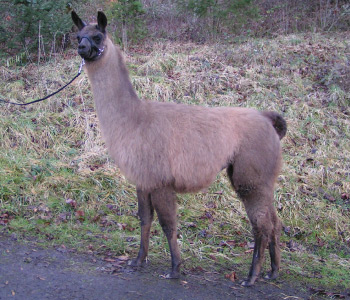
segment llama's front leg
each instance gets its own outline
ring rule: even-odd
[[[161,188],[163,189],[158,189],[151,193],[151,200],[153,205],[157,212],[158,218],[164,232],[167,238],[171,255],[172,267],[171,272],[165,277],[171,279],[175,279],[180,277],[180,269],[181,259],[180,252],[177,241],[177,228],[176,205],[176,196],[175,192],[171,189],[165,188]]]
[[[149,243],[150,230],[153,219],[154,214],[154,210],[153,206],[151,202],[150,194],[148,192],[144,192],[140,190],[137,190],[138,206],[138,214],[140,218],[141,224],[141,239],[139,252],[137,257],[129,262],[129,265],[136,267],[136,266],[140,266],[147,256],[148,255]]]

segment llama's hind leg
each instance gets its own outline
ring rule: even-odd
[[[271,238],[269,242],[269,250],[271,261],[271,270],[265,277],[265,279],[276,279],[278,276],[280,265],[280,237],[282,228],[281,223],[277,216],[275,209],[276,208],[272,208],[273,210],[272,215],[273,213],[273,226],[274,224],[273,232]]]
[[[272,268],[269,278],[277,278],[280,261],[279,248],[279,234],[280,224],[273,205],[273,196],[274,174],[273,170],[266,173],[263,177],[256,175],[263,172],[255,168],[246,160],[242,160],[237,162],[236,166],[230,165],[227,170],[228,176],[234,188],[244,204],[253,229],[254,239],[254,248],[252,262],[247,280],[242,283],[243,286],[252,286],[260,274],[262,264],[264,259],[264,254],[268,244],[270,245],[271,264]]]
[[[244,286],[250,286],[254,284],[260,273],[262,264],[264,260],[265,249],[266,249],[268,242],[270,228],[267,228],[261,224],[266,222],[264,221],[268,221],[264,214],[266,212],[260,211],[249,211],[246,206],[247,212],[253,228],[254,240],[254,248],[252,261],[247,280],[243,281],[242,284]]]
[[[262,264],[264,260],[264,256],[268,243],[270,252],[272,270],[268,276],[268,278],[277,278],[280,261],[279,242],[279,233],[277,233],[279,228],[274,221],[276,216],[274,208],[272,204],[272,199],[273,195],[272,192],[267,192],[262,189],[261,190],[257,189],[249,195],[241,196],[253,229],[254,241],[255,242],[251,267],[248,276],[247,280],[241,284],[245,286],[252,286],[260,274]]]
[[[151,202],[150,194],[148,192],[144,192],[140,190],[137,190],[138,206],[138,214],[140,218],[141,224],[141,237],[140,248],[138,254],[136,258],[130,261],[129,265],[136,267],[136,266],[140,266],[147,256],[148,254],[149,242],[150,230],[154,215],[154,210],[153,206]]]
[[[166,277],[170,279],[174,279],[179,278],[180,274],[180,267],[181,261],[180,252],[177,241],[177,228],[176,205],[176,194],[172,189],[168,188],[162,188],[156,190],[151,193],[151,200],[154,207],[156,211],[158,216],[159,222],[167,238],[171,255],[172,268],[170,273]]]

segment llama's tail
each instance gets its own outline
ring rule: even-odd
[[[279,114],[275,112],[271,111],[265,111],[261,113],[271,121],[274,128],[275,128],[276,132],[281,140],[286,134],[287,130],[287,124],[283,117]]]

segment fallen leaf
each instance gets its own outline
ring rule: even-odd
[[[77,210],[75,214],[76,216],[76,217],[80,219],[84,219],[85,214],[84,211],[78,210],[78,212]]]
[[[248,241],[247,246],[249,249],[254,249],[255,243],[253,242],[249,242]]]
[[[290,241],[286,243],[287,248],[291,251],[293,252],[298,251],[305,251],[305,247],[304,247],[296,242],[292,240],[290,240]]]
[[[107,262],[116,262],[116,259],[108,258],[104,258],[103,260]]]
[[[225,278],[231,280],[229,281],[236,282],[234,281],[238,280],[238,276],[237,276],[235,271],[231,272],[233,273],[227,274],[226,273]]]
[[[208,219],[212,221],[213,219],[212,213],[210,212],[204,212],[206,213],[199,218],[202,219]]]
[[[234,240],[229,240],[225,242],[232,247],[234,247],[236,245],[236,241]]]
[[[197,227],[196,223],[192,222],[189,222],[185,223],[185,226],[188,228],[196,228]]]
[[[242,242],[238,244],[239,247],[244,248],[247,246],[247,242]]]
[[[325,245],[325,241],[324,241],[320,238],[317,236],[316,237],[318,245],[318,246],[323,247]]]
[[[117,259],[121,261],[125,261],[129,260],[129,256],[125,255],[123,256],[118,256]]]
[[[58,215],[57,222],[67,222],[71,216],[71,213],[69,212],[63,212],[65,213],[61,213]]]
[[[92,218],[92,222],[98,222],[100,220],[101,216],[99,215],[97,215]]]
[[[222,195],[223,193],[223,191],[221,190],[214,192],[214,194]]]
[[[205,238],[207,235],[207,231],[204,229],[199,232],[199,236]]]
[[[62,244],[61,246],[57,248],[57,252],[58,251],[62,253],[65,253],[67,251],[66,246]]]
[[[326,295],[324,296],[330,297],[334,299],[335,298],[345,299],[345,295],[344,295],[340,293],[336,293],[330,292],[324,289],[312,288],[310,288],[311,291],[316,294],[321,295]]]
[[[125,230],[127,225],[128,224],[122,223],[117,223],[118,229],[121,230]]]
[[[67,199],[66,201],[67,202],[65,203],[69,205],[75,209],[77,206],[77,204],[75,200],[71,199]]]
[[[219,244],[219,246],[223,247],[227,246],[230,247],[234,247],[236,245],[236,241],[232,240],[227,240],[229,241],[221,241]]]
[[[204,205],[208,208],[209,208],[213,209],[214,207],[214,209],[218,207],[217,206],[215,202],[211,201],[205,204],[207,205]],[[215,192],[214,194],[216,194]]]
[[[349,200],[350,198],[350,194],[348,193],[342,193],[341,195],[341,199],[344,200]]]
[[[109,210],[116,211],[118,210],[118,207],[115,205],[107,204],[106,206]]]
[[[324,199],[325,199],[331,202],[335,202],[336,200],[334,197],[327,193],[326,193],[323,195]]]
[[[132,227],[128,227],[127,230],[132,232],[133,231],[137,228]]]
[[[191,272],[204,272],[205,271],[201,266],[197,266],[193,268],[192,267]]]
[[[32,261],[33,260],[29,257],[25,257],[23,260],[23,262],[27,263],[31,263]]]
[[[154,236],[159,234],[158,230],[153,230],[155,231],[151,231],[151,236]]]

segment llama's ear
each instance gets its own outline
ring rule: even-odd
[[[71,16],[74,23],[78,28],[80,30],[87,25],[86,24],[86,23],[83,22],[76,13],[75,11],[72,11]]]
[[[107,25],[107,18],[103,12],[102,11],[98,11],[97,21],[98,23],[98,28],[104,33],[105,33],[105,29]]]

